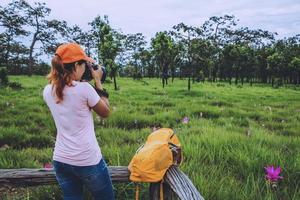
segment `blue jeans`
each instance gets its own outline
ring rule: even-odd
[[[53,161],[53,164],[56,175],[56,178],[63,192],[64,200],[83,200],[83,186],[84,184],[93,196],[95,200],[113,200],[114,198],[112,184],[105,161],[102,159],[97,165],[85,166],[75,166],[60,162],[57,161]]]

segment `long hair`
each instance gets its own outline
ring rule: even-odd
[[[75,71],[75,63],[77,62],[69,63],[63,63],[61,59],[58,55],[55,55],[52,59],[51,63],[52,65],[50,73],[46,76],[50,84],[52,84],[52,90],[55,90],[56,98],[57,98],[56,103],[59,103],[63,101],[63,91],[66,85],[68,86],[72,86],[72,80],[74,80],[73,76],[72,78],[73,71]],[[78,60],[78,64],[81,64],[85,62],[84,60],[80,60],[79,62]]]

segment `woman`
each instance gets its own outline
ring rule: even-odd
[[[100,69],[94,70],[90,68],[95,84],[95,89],[87,82],[80,82],[82,76],[87,66],[87,62],[93,61],[85,53],[79,45],[75,43],[67,43],[58,47],[52,61],[52,66],[50,74],[47,77],[50,83],[44,88],[43,97],[51,112],[57,129],[57,134],[53,157],[53,162],[56,178],[63,192],[64,199],[71,200],[83,199],[83,184],[87,187],[95,199],[105,199],[109,200],[114,199],[112,185],[106,164],[102,157],[101,151],[95,136],[92,109],[101,117],[108,117],[110,111],[109,109],[108,94],[103,89],[101,82],[103,72]]]

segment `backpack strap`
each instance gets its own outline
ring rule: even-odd
[[[145,144],[143,144],[136,150],[136,154],[143,148]]]
[[[173,160],[173,164],[178,165],[180,165],[182,163],[183,155],[183,154],[181,149],[182,148],[170,142],[168,142],[169,147],[172,152]]]
[[[171,140],[172,138],[175,134],[174,132],[170,137]]]
[[[163,200],[164,199],[163,195],[164,197],[163,192],[163,182],[165,181],[161,180],[160,185],[160,200]]]
[[[139,200],[139,184],[137,182],[136,187],[135,200]]]

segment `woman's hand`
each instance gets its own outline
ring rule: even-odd
[[[88,66],[91,72],[92,76],[93,77],[95,81],[101,81],[102,75],[103,77],[103,72],[101,68],[101,66],[99,66],[97,70],[94,70],[89,64]]]
[[[103,74],[103,72],[101,66],[99,66],[97,70],[95,70],[90,66],[88,65],[89,68],[91,72],[92,76],[94,79],[95,83],[95,87],[98,89],[103,90],[102,83],[101,85],[101,81]]]

